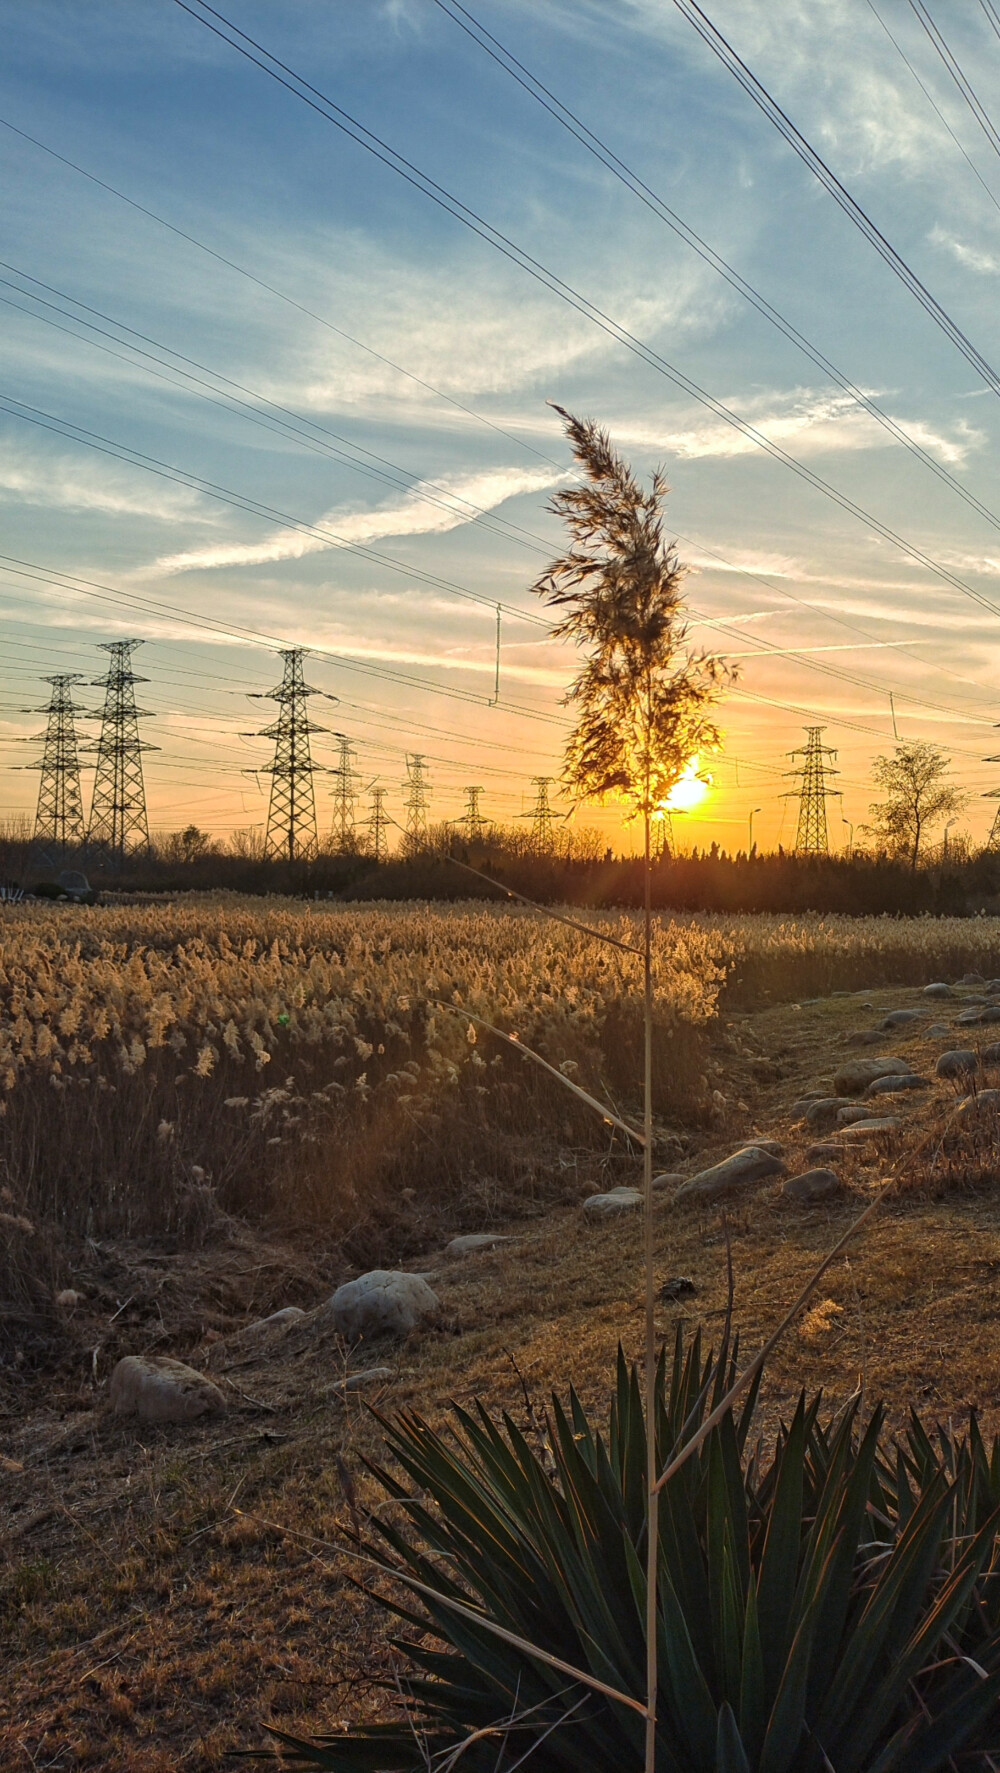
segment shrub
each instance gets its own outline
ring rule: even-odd
[[[737,1417],[731,1410],[666,1484],[660,1500],[658,1768],[671,1773],[927,1773],[950,1766],[989,1768],[1000,1747],[1000,1606],[996,1544],[1000,1443],[989,1458],[974,1422],[965,1441],[942,1433],[936,1446],[915,1416],[902,1442],[887,1441],[880,1408],[865,1421],[859,1397],[824,1425],[819,1400],[803,1397],[769,1452],[748,1441],[756,1391]],[[409,1627],[406,1716],[306,1742],[275,1732],[290,1763],[357,1773],[453,1765],[479,1773],[529,1762],[540,1773],[581,1773],[643,1766],[645,1673],[646,1431],[639,1378],[622,1359],[606,1434],[598,1433],[574,1393],[565,1408],[556,1400],[538,1446],[506,1416],[499,1427],[482,1408],[457,1412],[457,1436],[446,1437],[412,1414],[385,1424],[387,1443],[403,1476],[372,1466],[394,1507],[368,1516],[371,1537],[354,1547],[394,1578],[382,1604]],[[736,1350],[703,1360],[697,1338],[684,1355],[680,1328],[669,1373],[661,1355],[656,1388],[656,1435],[660,1464],[690,1435],[735,1374]]]

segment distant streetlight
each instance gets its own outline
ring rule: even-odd
[[[854,836],[854,824],[843,816],[841,822],[847,826],[849,830],[849,855],[853,858]]]
[[[751,810],[749,814],[749,832],[748,855],[753,853],[753,822],[755,814],[759,813],[762,809],[760,806]]]

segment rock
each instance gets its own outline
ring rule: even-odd
[[[833,1159],[843,1155],[844,1147],[836,1142],[828,1141],[814,1143],[808,1148],[805,1155],[808,1160],[815,1162],[821,1162],[828,1159]]]
[[[1000,1110],[1000,1089],[989,1088],[977,1092],[964,1098],[957,1110],[957,1116],[966,1122],[980,1114],[986,1117],[995,1116]]]
[[[753,1143],[753,1148],[767,1153],[773,1157],[782,1157],[784,1153],[784,1146],[780,1140],[765,1138],[754,1138]]]
[[[918,1009],[898,1009],[885,1016],[881,1024],[882,1030],[889,1030],[905,1026],[922,1020],[925,1012]]]
[[[514,1240],[510,1237],[493,1233],[480,1233],[478,1234],[465,1234],[454,1237],[445,1247],[445,1255],[455,1257],[464,1256],[481,1251],[495,1248],[499,1245]]]
[[[950,1038],[951,1032],[950,1028],[946,1025],[941,1023],[936,1023],[926,1030],[926,1034],[928,1038]]]
[[[825,1126],[832,1125],[837,1118],[840,1109],[851,1104],[851,1098],[840,1095],[834,1095],[811,1103],[802,1117],[811,1128],[821,1130]]]
[[[782,1187],[782,1196],[797,1202],[808,1204],[827,1199],[842,1192],[842,1185],[838,1176],[834,1171],[824,1168],[815,1168],[787,1180]]]
[[[972,972],[965,975],[957,981],[958,985],[964,987],[977,987],[981,988],[985,986],[986,982],[983,976],[975,972]]]
[[[378,1366],[353,1372],[330,1389],[336,1393],[354,1392],[389,1381],[395,1376],[393,1369],[386,1366]]]
[[[830,1092],[823,1090],[814,1090],[806,1093],[792,1103],[788,1112],[791,1119],[796,1120],[802,1119],[814,1103],[827,1097]]]
[[[665,1172],[652,1177],[652,1187],[655,1193],[675,1188],[683,1182],[684,1178],[680,1172]]]
[[[884,1037],[880,1030],[863,1030],[848,1033],[844,1038],[846,1045],[860,1046],[880,1044]]]
[[[279,1327],[285,1327],[303,1318],[306,1314],[302,1308],[294,1306],[289,1306],[276,1311],[265,1318],[254,1322],[247,1326],[243,1334],[250,1335],[262,1332],[266,1332]]]
[[[916,1074],[891,1075],[873,1080],[864,1091],[864,1100],[882,1095],[929,1088],[931,1081]]]
[[[983,1048],[980,1056],[982,1064],[996,1065],[1000,1064],[1000,1043],[994,1043]]]
[[[968,1009],[956,1018],[955,1026],[967,1026],[1000,1023],[1000,1005],[993,1004],[980,1008]]]
[[[836,1092],[842,1096],[859,1095],[876,1078],[889,1075],[905,1075],[911,1073],[911,1063],[899,1057],[889,1057],[851,1060],[840,1067],[835,1076],[834,1085]]]
[[[734,1189],[774,1176],[787,1174],[786,1167],[779,1157],[756,1145],[750,1145],[738,1151],[727,1159],[685,1181],[675,1194],[675,1201],[686,1199],[711,1201]]]
[[[836,1118],[838,1125],[845,1126],[854,1124],[859,1121],[875,1118],[874,1112],[861,1104],[854,1103],[840,1109]]]
[[[854,1143],[876,1134],[897,1130],[902,1125],[898,1117],[877,1117],[857,1122],[843,1130],[843,1138]]]
[[[634,1187],[620,1187],[607,1192],[592,1195],[583,1202],[583,1210],[589,1217],[600,1218],[613,1217],[642,1208],[644,1196],[641,1190]]]
[[[1000,980],[994,979],[989,981],[985,987],[985,990],[990,996],[1000,994]]]
[[[380,1334],[406,1335],[423,1323],[433,1319],[440,1310],[440,1300],[421,1275],[399,1271],[389,1271],[376,1269],[340,1286],[329,1300],[329,1309],[336,1329],[349,1343]]]
[[[945,982],[932,982],[924,987],[922,993],[924,997],[935,999],[945,999],[950,998],[954,995],[951,986]]]
[[[71,1310],[82,1302],[84,1295],[73,1288],[67,1288],[60,1291],[55,1297],[55,1304],[62,1309]]]
[[[682,1297],[695,1295],[698,1289],[693,1281],[687,1276],[678,1276],[666,1281],[660,1289],[658,1295],[659,1299],[664,1302],[673,1302]]]
[[[194,1369],[170,1357],[126,1356],[118,1362],[112,1373],[109,1391],[111,1405],[115,1414],[135,1416],[144,1423],[185,1423],[223,1412],[227,1404],[222,1392],[212,1381]]]
[[[938,1077],[951,1079],[974,1073],[978,1065],[977,1055],[970,1049],[953,1049],[940,1054],[935,1067],[935,1073]]]

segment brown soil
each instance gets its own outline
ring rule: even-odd
[[[566,1150],[567,1204],[502,1227],[516,1239],[491,1253],[450,1260],[433,1246],[407,1266],[432,1273],[445,1310],[441,1326],[403,1345],[348,1351],[309,1324],[249,1337],[245,1327],[277,1306],[319,1304],[347,1272],[336,1256],[263,1244],[241,1231],[199,1253],[99,1245],[83,1253],[56,1360],[44,1326],[24,1325],[23,1355],[0,1406],[0,1622],[7,1657],[0,1692],[0,1765],[16,1769],[97,1767],[123,1773],[213,1769],[234,1749],[261,1745],[265,1721],[306,1733],[390,1704],[393,1655],[375,1602],[343,1580],[353,1567],[333,1547],[355,1504],[377,1499],[360,1457],[379,1448],[379,1429],[362,1399],[442,1417],[450,1401],[482,1397],[524,1421],[528,1402],[571,1383],[603,1413],[618,1342],[638,1348],[642,1285],[638,1218],[589,1225],[577,1204],[589,1183],[635,1180],[624,1158],[607,1165]],[[770,1363],[764,1417],[773,1423],[802,1385],[825,1387],[832,1406],[863,1380],[870,1397],[885,1397],[897,1422],[914,1403],[931,1419],[959,1419],[975,1404],[987,1429],[1000,1426],[1000,1231],[996,1116],[977,1135],[957,1134],[951,1085],[885,1101],[904,1127],[835,1161],[848,1190],[834,1205],[804,1209],[782,1199],[779,1184],[754,1187],[721,1209],[657,1203],[658,1280],[687,1274],[697,1293],[659,1312],[664,1336],[680,1318],[716,1337],[725,1311],[727,1230],[736,1273],[736,1317],[746,1352],[759,1347],[813,1267],[887,1176],[896,1185]],[[882,992],[737,1017],[718,1030],[712,1081],[728,1099],[715,1130],[695,1135],[681,1167],[694,1172],[754,1135],[782,1138],[791,1173],[811,1166],[804,1153],[817,1136],[789,1125],[790,1102],[832,1075],[853,1030],[877,1025],[885,1009],[922,1003],[915,991]],[[188,1427],[142,1428],[109,1415],[106,1378],[120,1354],[145,1350],[176,1355],[210,1371],[230,1400],[226,1416]],[[955,1030],[948,1042],[921,1031],[954,1018],[955,1004],[933,1004],[916,1034],[904,1030],[857,1054],[901,1053],[926,1075],[943,1046],[987,1044],[993,1031]],[[394,1377],[367,1394],[343,1394],[344,1371],[389,1364]]]

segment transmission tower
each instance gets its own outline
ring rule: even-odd
[[[388,832],[389,818],[385,810],[386,789],[376,785],[371,792],[371,810],[366,824],[368,833],[367,852],[376,863],[384,862],[388,855]]]
[[[800,787],[786,797],[799,799],[799,811],[795,850],[799,854],[827,854],[829,846],[826,807],[826,797],[836,795],[839,791],[827,785],[827,777],[840,773],[826,759],[836,759],[837,751],[823,745],[821,735],[825,729],[821,725],[805,728],[807,735],[807,745],[787,754],[792,760],[803,759],[801,766],[785,773],[799,780]]]
[[[554,838],[555,826],[558,816],[549,804],[549,789],[555,778],[544,776],[532,778],[532,783],[536,790],[535,800],[530,812],[520,815],[532,820],[531,837],[532,849],[537,853],[550,853],[554,847]]]
[[[998,806],[992,825],[990,834],[985,846],[986,852],[995,852],[1000,850],[1000,804]],[[1000,788],[984,792],[983,798],[995,799],[1000,801]],[[1000,756],[989,756],[982,761],[989,763],[1000,763]]]
[[[348,738],[338,733],[339,747],[339,760],[334,772],[337,779],[334,801],[331,834],[334,851],[340,854],[354,854],[357,849],[357,837],[355,823],[355,789],[357,777],[354,767],[356,754]]]
[[[487,823],[480,809],[480,797],[483,791],[482,786],[470,785],[465,788],[467,799],[461,822],[464,828],[467,843],[482,842],[486,835]]]
[[[266,768],[272,779],[265,842],[265,858],[292,861],[312,860],[318,851],[313,766],[310,749],[310,735],[328,730],[308,720],[307,697],[318,692],[304,682],[303,661],[305,649],[299,647],[282,651],[283,677],[281,684],[265,695],[279,704],[279,719],[258,734],[275,740],[273,763]]]
[[[114,867],[120,865],[127,851],[149,846],[149,835],[141,753],[158,748],[140,740],[138,722],[150,712],[136,707],[135,684],[149,681],[132,671],[131,655],[143,642],[135,639],[101,644],[101,649],[109,653],[109,667],[105,678],[93,681],[95,687],[105,687],[100,736],[96,744],[97,761],[87,836],[88,847],[107,857]]]
[[[35,842],[49,846],[55,853],[84,843],[85,831],[80,782],[79,748],[75,724],[72,686],[86,680],[81,673],[53,675],[42,679],[52,685],[52,693],[47,706],[25,711],[48,714],[47,729],[31,742],[44,744],[41,763],[29,767],[38,768],[41,773],[34,831]]]
[[[407,776],[405,810],[406,815],[405,832],[405,847],[408,853],[413,854],[426,847],[428,836],[428,812],[429,802],[428,785],[425,774],[425,756],[418,754],[408,754],[406,760]]]

